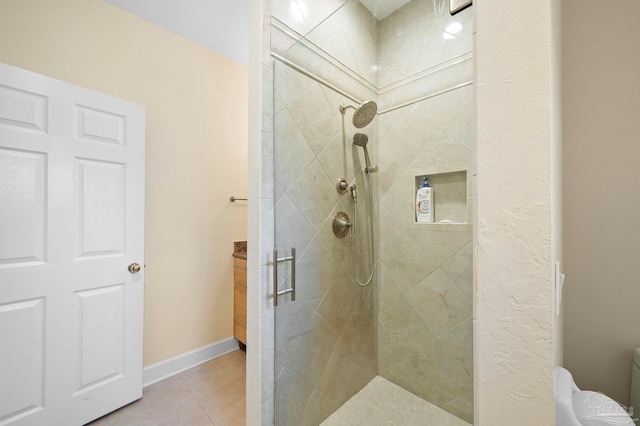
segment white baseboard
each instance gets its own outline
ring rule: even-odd
[[[143,386],[145,387],[199,365],[225,354],[238,349],[238,344],[235,338],[231,337],[182,354],[177,356],[143,368]]]

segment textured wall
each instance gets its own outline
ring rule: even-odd
[[[246,239],[246,206],[228,204],[228,196],[246,193],[247,68],[200,46],[102,1],[56,0],[8,0],[0,3],[0,61],[141,104],[147,110],[145,253],[146,259],[144,353],[146,366],[232,336],[233,274],[231,254],[234,240]]]
[[[552,170],[551,153],[553,144],[551,123],[552,107],[551,1],[510,2],[499,0],[486,0],[476,4],[477,32],[475,36],[477,153],[477,216],[476,295],[478,379],[477,383],[479,424],[497,426],[514,424],[514,418],[522,425],[554,425],[552,322],[552,216]]]
[[[472,258],[472,205],[473,135],[472,86],[466,86],[381,115],[380,188],[379,224],[380,228],[380,281],[378,329],[379,374],[432,403],[472,423],[473,419]],[[451,59],[471,50],[471,8],[454,17],[449,17],[446,2],[414,0],[380,22],[380,80],[385,83],[415,75],[435,66],[451,67]],[[448,220],[462,224],[415,224],[414,211],[416,176],[429,175],[434,191],[435,221]],[[466,67],[460,76],[463,80],[472,81],[472,69]],[[455,35],[445,32],[455,23],[461,27]],[[419,80],[405,84],[416,88],[425,82]]]
[[[639,140],[640,130],[640,57],[636,54],[640,37],[640,3],[633,1],[564,0],[564,44],[565,204],[566,283],[564,292],[565,318],[564,362],[580,387],[603,392],[624,404],[628,404],[633,350],[640,345],[640,289],[636,267],[640,254],[640,224],[637,219],[640,203],[638,193],[640,146]]]

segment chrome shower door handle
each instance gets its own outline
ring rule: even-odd
[[[293,246],[291,249],[291,256],[284,257],[282,258],[278,258],[278,253],[277,249],[273,249],[273,281],[274,307],[278,307],[278,296],[286,294],[291,292],[291,301],[295,301],[296,273],[296,250]],[[280,291],[278,291],[278,263],[286,261],[291,261],[291,287]]]

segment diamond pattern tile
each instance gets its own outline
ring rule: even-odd
[[[367,185],[362,172],[364,161],[362,150],[353,146],[352,109],[344,115],[344,136],[339,104],[354,102],[276,60],[273,90],[276,176],[276,244],[280,247],[296,246],[299,250],[298,275],[299,299],[279,310],[277,367],[279,393],[275,393],[278,421],[285,424],[317,425],[366,385],[378,372],[413,393],[465,420],[473,417],[471,324],[472,278],[472,232],[451,232],[444,226],[418,226],[414,225],[415,170],[473,161],[472,87],[464,87],[381,115],[363,130],[370,138],[368,148],[379,173],[372,175],[375,208],[374,219],[378,268],[371,287],[360,288],[352,279],[352,240],[335,238],[331,230],[331,218],[340,210],[354,218],[354,207],[349,194],[339,195],[335,189],[336,179],[343,178],[358,185],[359,256],[367,251]],[[379,22],[357,1],[272,0],[274,15],[322,47],[343,65],[371,82],[386,85],[470,50],[470,11],[452,18],[445,13],[445,1],[414,0]],[[464,26],[459,34],[449,36],[443,31],[454,21]],[[406,42],[419,38],[425,41],[417,47]],[[285,268],[280,279],[287,285],[289,271]],[[336,74],[327,73],[328,80],[344,81]],[[362,258],[357,268],[361,275],[366,266]],[[467,189],[468,203],[474,195]]]

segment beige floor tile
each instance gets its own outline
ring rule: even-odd
[[[245,385],[246,353],[239,351],[235,351],[152,385],[144,389],[143,398],[89,424],[92,426],[245,426]]]
[[[232,353],[228,354],[186,371],[179,375],[193,395],[198,399],[207,395],[217,389],[224,388],[231,383],[239,379],[244,380],[245,376],[244,366],[245,361]]]

